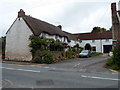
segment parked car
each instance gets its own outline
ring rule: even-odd
[[[91,51],[89,50],[82,50],[80,54],[79,52],[79,57],[91,57]]]

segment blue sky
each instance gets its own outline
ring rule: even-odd
[[[21,8],[22,9],[25,11],[26,15],[31,15],[31,16],[47,22],[57,26],[58,25],[62,25],[64,31],[66,31],[72,33],[82,33],[89,32],[91,31],[93,27],[98,26],[103,27],[109,29],[111,26],[111,7],[110,7],[112,2],[114,2],[118,3],[120,1],[118,0],[1,0],[0,7],[1,11],[0,18],[0,27],[1,31],[0,32],[0,36],[5,36],[5,34],[8,29],[12,24],[17,17],[18,12]]]

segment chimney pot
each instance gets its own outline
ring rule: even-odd
[[[19,9],[21,10],[18,12],[18,18],[21,17],[25,16],[25,13],[23,9]]]
[[[56,26],[59,27],[62,31],[62,26],[60,25]]]
[[[112,12],[116,12],[116,3],[112,3],[111,6]]]

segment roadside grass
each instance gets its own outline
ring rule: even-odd
[[[116,47],[114,47],[113,52],[113,56],[107,60],[106,64],[108,67],[109,68],[115,70],[120,70],[120,43],[117,43]]]
[[[113,61],[113,57],[112,57],[108,59],[106,63],[107,68],[115,70],[120,70],[120,66],[116,64],[114,60]]]

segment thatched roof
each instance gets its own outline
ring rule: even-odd
[[[39,20],[30,16],[26,16],[26,14],[23,18],[26,23],[32,31],[34,35],[38,36],[42,33],[45,32],[43,33],[48,33],[50,35],[58,35],[62,37],[67,37],[69,40],[69,36],[58,27],[48,23],[41,20]]]

